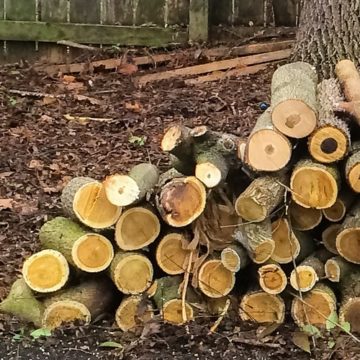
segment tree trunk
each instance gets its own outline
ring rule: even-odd
[[[300,20],[300,26],[297,35],[297,42],[294,49],[293,57],[292,61],[305,61],[315,66],[322,78],[327,78],[334,75],[336,65],[339,60],[346,58],[355,61],[355,65],[359,65],[360,51],[358,45],[360,41],[360,5],[357,1],[351,0],[334,1],[332,0],[304,0]]]

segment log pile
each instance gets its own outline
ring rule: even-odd
[[[278,67],[273,76],[271,106],[259,118],[248,139],[214,131],[204,126],[189,128],[177,123],[167,129],[162,139],[161,149],[168,154],[172,167],[161,175],[155,165],[147,163],[136,165],[126,174],[114,174],[101,181],[86,177],[73,178],[62,192],[63,215],[46,222],[39,232],[41,250],[28,258],[23,264],[22,277],[15,282],[8,296],[0,305],[0,310],[40,326],[52,328],[77,320],[89,323],[104,313],[115,313],[115,324],[124,331],[134,331],[157,318],[173,324],[183,324],[205,313],[223,316],[229,306],[228,294],[239,296],[239,318],[260,323],[283,323],[287,309],[300,327],[309,324],[324,327],[328,316],[339,307],[340,318],[350,323],[352,329],[359,330],[360,289],[357,282],[360,277],[360,142],[360,132],[356,112],[344,113],[344,107],[358,105],[354,85],[360,90],[360,76],[348,77],[354,70],[347,60],[338,64],[338,79],[323,80],[319,85],[316,71],[308,63],[294,63]],[[337,282],[340,298],[336,298],[333,286]]]

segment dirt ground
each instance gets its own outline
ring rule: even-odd
[[[182,79],[147,85],[140,90],[133,83],[133,77],[150,70],[141,70],[130,76],[113,71],[78,75],[75,80],[48,76],[25,65],[0,68],[0,200],[0,299],[5,297],[11,284],[20,273],[23,260],[38,249],[37,231],[48,218],[61,214],[59,199],[62,188],[71,177],[85,175],[101,180],[109,174],[126,171],[133,165],[148,159],[163,168],[167,168],[167,158],[159,151],[159,143],[165,128],[171,124],[180,122],[190,126],[203,124],[215,129],[246,137],[260,112],[260,103],[269,101],[272,68],[254,75],[197,86],[186,86]],[[0,326],[2,337],[0,344],[0,359],[110,359],[114,358],[135,359],[282,359],[287,358],[306,359],[310,356],[293,346],[290,338],[294,327],[285,325],[272,334],[267,341],[257,341],[254,330],[244,328],[235,315],[224,321],[216,334],[208,335],[210,321],[199,320],[186,327],[176,327],[155,323],[140,336],[124,334],[112,327],[112,319],[109,315],[88,328],[74,327],[62,329],[49,338],[33,341],[26,330],[24,336],[16,336],[23,326],[15,320],[2,316]],[[351,342],[346,338],[339,340],[334,352],[319,344],[319,350],[311,358],[336,359],[360,359],[358,349],[352,350]],[[16,95],[12,90],[33,91],[62,95],[56,99]],[[101,349],[98,344],[110,340],[120,342],[124,348],[112,350]],[[104,119],[90,120],[78,119],[79,116]]]

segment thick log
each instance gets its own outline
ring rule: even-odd
[[[340,103],[338,107],[343,110],[349,113],[354,117],[360,127],[360,98],[358,90],[360,86],[360,75],[354,63],[350,60],[342,60],[337,63],[335,70],[337,76],[340,82],[344,92],[347,102]]]
[[[119,251],[115,255],[110,267],[110,275],[117,288],[123,293],[135,295],[143,292],[151,286],[153,278],[153,266],[149,259],[143,254],[135,252],[125,252]]]
[[[174,125],[169,128],[165,133],[162,139],[161,143],[161,147],[162,151],[167,152],[175,156],[181,160],[188,158],[192,158],[193,152],[193,138],[190,134],[190,129],[182,125]]]
[[[269,294],[277,295],[284,291],[288,283],[286,275],[282,268],[278,264],[274,263],[270,263],[261,266],[258,270],[259,284],[262,290]]]
[[[268,176],[256,178],[237,199],[235,204],[235,208],[238,215],[247,221],[261,222],[262,221],[269,217],[272,212],[278,205],[284,201],[284,198],[286,181],[284,177]]]
[[[332,163],[343,159],[348,153],[350,145],[350,133],[349,128],[346,122],[340,119],[335,115],[334,110],[338,104],[342,101],[339,85],[335,79],[328,79],[321,82],[318,87],[319,115],[319,119],[318,126],[310,136],[308,140],[308,146],[309,152],[314,159],[322,163]]]
[[[133,295],[127,297],[122,300],[119,306],[116,311],[115,318],[116,323],[119,328],[124,332],[128,331],[132,331],[134,332],[141,328],[148,322],[153,318],[154,312],[153,308],[150,302],[145,298],[141,296],[137,295]]]
[[[120,249],[127,251],[141,249],[151,244],[156,240],[160,233],[161,225],[158,217],[154,210],[149,207],[143,207],[137,206],[126,210],[121,215],[115,227],[115,240]]]
[[[290,283],[293,288],[298,291],[306,292],[312,289],[318,281],[325,277],[324,262],[319,259],[315,254],[313,254],[300,263],[296,268],[292,270],[290,277]]]
[[[156,259],[157,263],[162,270],[167,274],[172,275],[176,275],[181,274],[185,272],[187,268],[190,252],[187,248],[189,244],[188,240],[183,234],[179,233],[169,233],[162,238],[158,244],[156,251]]]
[[[325,272],[326,278],[332,282],[338,283],[343,281],[349,274],[355,271],[356,271],[356,266],[346,261],[346,260],[339,256],[336,256],[332,258],[327,260],[325,264]]]
[[[181,295],[181,286],[182,278],[179,276],[169,276],[157,280],[157,289],[153,298],[157,308],[161,311],[164,321],[173,324],[180,325],[192,320],[194,317],[194,309],[191,303],[195,303],[199,300],[194,292],[191,288],[187,288],[187,295],[185,303],[186,319],[183,318],[183,309]]]
[[[276,130],[272,122],[270,109],[269,109],[259,117],[249,137],[245,148],[244,161],[250,168],[256,171],[277,171],[283,169],[290,162],[292,151],[292,146],[289,140],[283,134]]]
[[[349,274],[343,280],[340,284],[341,301],[339,311],[339,322],[350,322],[350,328],[352,333],[358,333],[360,330],[359,312],[360,304],[360,274],[359,269]]]
[[[338,222],[342,220],[345,216],[347,212],[350,208],[355,199],[353,193],[345,190],[345,191],[341,192],[338,197],[335,203],[330,207],[326,209],[322,209],[322,212],[325,218],[331,222]]]
[[[360,205],[360,201],[358,201],[353,208],[351,208],[346,217],[336,238],[336,247],[338,251],[341,256],[351,263],[360,264]]]
[[[352,190],[356,192],[356,193],[360,193],[360,142],[359,142],[354,145],[354,149],[352,153],[346,161],[345,174],[347,181]]]
[[[68,280],[69,276],[69,266],[64,256],[60,252],[53,250],[47,249],[36,253],[29,257],[23,264],[22,271],[23,277],[27,285],[33,290],[40,293],[48,293],[57,291],[64,287]]]
[[[295,202],[304,207],[308,208],[325,209],[331,207],[336,201],[338,195],[340,183],[340,176],[337,168],[317,163],[310,160],[301,160],[296,165],[292,173],[290,181],[290,186],[292,193],[292,197]]]
[[[23,321],[29,322],[33,324],[37,327],[41,327],[42,323],[42,319],[44,308],[43,304],[37,300],[34,294],[31,290],[26,283],[22,277],[14,282],[7,297],[0,303],[0,312],[12,315]]]
[[[335,295],[331,288],[321,283],[319,283],[310,291],[302,295],[303,301],[297,297],[293,299],[291,309],[291,315],[297,325],[301,328],[309,324],[321,328],[325,328],[327,319],[329,318],[332,313],[336,311],[337,303]]]
[[[118,174],[107,177],[103,183],[108,200],[114,205],[119,206],[128,206],[142,201],[146,196],[152,192],[159,179],[159,172],[156,166],[149,163],[142,163],[133,167],[127,175],[120,175]]]
[[[271,91],[272,123],[278,130],[287,136],[294,138],[303,138],[311,134],[314,130],[317,124],[317,116],[318,109],[317,105],[316,90],[318,78],[315,69],[309,64],[302,62],[296,62],[289,64],[283,65],[276,70],[272,78]]]
[[[206,202],[206,191],[204,185],[195,177],[183,177],[181,178],[175,178],[165,184],[161,189],[160,193],[157,197],[157,207],[164,221],[171,226],[176,227],[183,227],[192,223],[195,219],[199,217],[204,210]]]
[[[280,296],[271,294],[261,291],[250,291],[243,297],[240,303],[239,312],[241,320],[246,321],[250,321],[262,324],[263,323],[283,323],[285,318],[285,305],[284,300]]]
[[[57,293],[50,297],[44,300],[45,309],[42,322],[44,327],[51,329],[57,328],[65,323],[82,320],[87,324],[104,314],[109,312],[114,299],[114,289],[113,285],[109,279],[103,277],[86,281],[77,286],[72,287]]]
[[[249,257],[248,259],[247,251],[240,245],[236,244],[233,244],[228,246],[221,251],[220,258],[222,263],[225,268],[233,272],[237,272],[245,267],[246,267],[249,262]]]
[[[314,243],[310,235],[306,233],[300,232],[296,230],[292,230],[290,225],[288,221],[284,218],[280,218],[272,223],[272,236],[275,246],[271,259],[276,262],[280,264],[284,264],[291,263],[294,261],[299,262],[314,251]]]
[[[42,226],[39,233],[39,239],[43,248],[55,250],[61,253],[71,265],[83,271],[92,273],[104,271],[110,264],[114,255],[113,247],[110,241],[102,235],[95,233],[90,233],[78,224],[69,219],[62,217],[57,217]]]
[[[200,290],[207,296],[213,298],[219,298],[228,295],[233,288],[235,284],[235,273],[229,270],[223,265],[221,260],[217,259],[212,259],[204,262],[199,270],[198,277],[198,285]]]
[[[62,193],[61,200],[64,212],[69,217],[78,220],[90,228],[99,229],[107,228],[115,224],[121,214],[122,208],[114,205],[110,203],[106,196],[105,189],[101,183],[93,179],[85,177],[78,177],[71,180],[65,187]]]
[[[247,223],[241,224],[239,228],[235,234],[235,238],[244,246],[253,262],[260,264],[265,262],[270,259],[273,254],[275,247],[275,243],[272,236],[271,222],[269,218],[259,223]]]
[[[288,208],[288,212],[290,217],[291,225],[293,229],[301,231],[306,231],[311,230],[318,226],[321,222],[323,218],[323,214],[321,210],[312,208],[305,208],[293,201],[291,201]]]
[[[330,252],[334,254],[338,255],[339,253],[336,247],[336,238],[341,228],[341,224],[332,224],[326,228],[322,233],[322,242],[325,248]]]

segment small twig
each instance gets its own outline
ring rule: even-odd
[[[281,344],[265,343],[256,340],[250,339],[246,339],[234,338],[236,339],[231,339],[231,342],[239,343],[244,344],[256,346],[262,347],[269,348],[277,349],[281,347]]]
[[[223,319],[227,313],[231,303],[231,300],[229,299],[227,299],[224,307],[218,319],[217,319],[213,325],[210,329],[209,333],[214,333],[217,329]]]
[[[64,98],[67,96],[63,94],[57,95],[47,93],[37,92],[25,91],[21,90],[9,89],[7,93],[19,95],[25,97],[34,97],[41,98],[45,97],[54,98]]]
[[[186,305],[186,298],[187,290],[189,282],[190,273],[191,269],[192,261],[194,250],[192,250],[189,255],[187,269],[184,276],[184,285],[182,291],[182,317],[184,322],[187,322],[187,317],[185,303]]]
[[[62,45],[70,47],[77,48],[85,50],[96,51],[101,51],[101,49],[99,48],[94,47],[77,43],[72,41],[64,40],[62,40],[57,42],[58,45]]]

